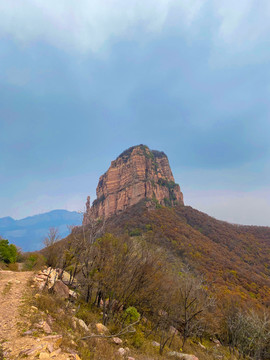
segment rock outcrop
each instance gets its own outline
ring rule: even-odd
[[[144,199],[154,202],[158,205],[171,206],[178,204],[183,204],[183,195],[178,184],[175,183],[168,159],[164,152],[160,152],[155,150],[150,150],[146,145],[140,145],[129,148],[125,151],[115,160],[111,162],[111,165],[107,172],[101,176],[96,190],[97,198],[90,208],[90,198],[88,197],[86,205],[86,211],[83,223],[87,224],[89,219],[106,218],[118,213],[135,204]]]

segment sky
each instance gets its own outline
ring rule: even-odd
[[[16,219],[56,209],[83,211],[87,194],[94,200],[99,176],[107,170],[112,160],[128,147],[139,144],[146,144],[152,149],[164,151],[168,156],[176,182],[180,184],[186,204],[205,212],[216,218],[236,223],[270,226],[270,4],[269,0],[240,0],[236,1],[204,0],[57,0],[0,0],[0,217],[10,216]]]

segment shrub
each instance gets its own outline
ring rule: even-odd
[[[138,228],[135,229],[130,231],[129,235],[132,236],[140,236],[142,233],[140,229]]]
[[[24,270],[38,270],[42,268],[46,263],[46,260],[44,256],[38,253],[31,253],[26,256],[26,257],[24,265]]]
[[[138,319],[139,321],[140,315],[136,308],[132,306],[128,307],[125,311],[125,315],[124,315],[126,320],[124,321],[127,323],[133,323],[137,321]]]
[[[19,271],[19,268],[17,263],[11,263],[9,264],[8,265],[8,269],[11,271]]]
[[[152,231],[153,229],[151,224],[146,224],[145,227],[147,231]]]
[[[139,330],[137,330],[135,334],[133,336],[131,341],[132,345],[136,348],[140,348],[143,344],[145,339],[144,336],[143,332]]]
[[[169,198],[164,198],[164,200],[165,206],[170,207],[172,206],[171,200],[167,199]]]
[[[162,208],[162,206],[158,201],[154,195],[152,198],[152,200],[154,203],[156,207],[156,209]]]
[[[18,252],[16,246],[13,244],[9,244],[9,241],[4,239],[0,239],[0,261],[2,261],[8,264],[11,263],[15,263],[17,259]]]
[[[82,302],[79,306],[76,313],[76,317],[81,319],[87,324],[99,322],[99,315],[94,312],[95,308],[94,310],[89,304],[86,304]]]

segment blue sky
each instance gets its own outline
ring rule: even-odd
[[[143,143],[154,149],[165,151],[169,158],[175,178],[184,193],[185,203],[216,217],[236,223],[270,225],[270,112],[270,1],[261,0],[259,5],[255,0],[224,1],[212,0],[128,0],[60,0],[56,1],[26,0],[0,0],[0,215],[20,218],[54,209],[83,210],[86,197],[89,193],[93,201],[99,176],[106,171],[113,159],[126,148]]]

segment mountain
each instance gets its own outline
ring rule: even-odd
[[[135,328],[134,337],[130,344],[139,350],[134,357],[149,349],[142,359],[157,358],[157,352],[153,352],[153,343],[158,341],[160,354],[164,351],[166,360],[171,355],[178,358],[199,359],[270,359],[269,311],[270,307],[270,227],[236,225],[218,220],[184,204],[179,185],[175,184],[168,160],[164,153],[151,150],[142,144],[123,152],[111,165],[107,172],[100,177],[97,189],[97,198],[91,206],[88,198],[83,224],[74,228],[69,236],[53,245],[42,250],[50,266],[68,271],[72,279],[76,279],[80,306],[85,310],[81,314],[89,314],[92,308],[102,318],[103,324],[119,330],[124,328],[120,320],[132,313],[143,314],[143,319]],[[177,352],[189,348],[188,355]],[[115,355],[106,351],[101,354],[108,354],[110,359]],[[86,319],[93,324],[92,315]],[[133,337],[129,334],[125,342]],[[151,341],[147,347],[145,341]]]
[[[150,203],[154,202],[159,205],[165,205],[174,206],[177,204],[183,204],[183,195],[178,184],[176,184],[170,167],[168,159],[164,152],[153,150],[144,145],[138,145],[128,149],[118,156],[116,160],[112,161],[110,167],[107,172],[100,177],[96,192],[97,198],[90,208],[90,200],[89,196],[86,205],[86,213],[84,219],[84,225],[88,222],[89,218],[107,218],[114,214],[118,214],[133,205],[144,199],[148,199]]]
[[[10,226],[12,226],[15,222],[15,220],[13,218],[9,217],[2,217],[4,218],[0,218],[0,229],[3,228]]]
[[[13,243],[24,251],[32,251],[41,249],[43,246],[43,242],[44,238],[47,234],[50,227],[54,227],[58,228],[60,236],[64,237],[68,235],[69,231],[67,227],[69,225],[80,225],[82,222],[81,214],[64,210],[54,210],[49,212],[17,220],[12,219],[14,218],[8,217],[0,218],[0,235],[4,238],[8,239],[11,243]]]
[[[184,205],[183,195],[174,180],[167,156],[162,152],[151,150],[145,144],[129,148],[115,159],[106,173],[100,177],[96,192],[97,198],[90,208],[90,198],[88,198],[83,224],[85,228],[92,226],[90,220],[106,218],[106,231],[119,235],[127,234],[131,236],[139,236],[146,241],[164,249],[175,259],[195,272],[203,274],[212,287],[218,289],[219,296],[230,299],[234,298],[241,302],[256,302],[258,306],[270,306],[270,228],[266,227],[235,225],[222,221],[217,220],[199,211]]]

